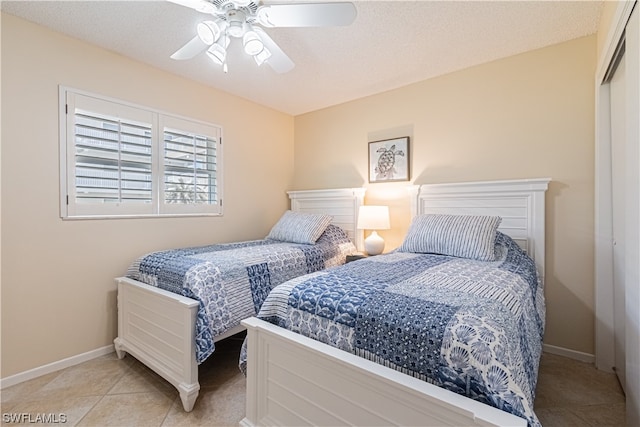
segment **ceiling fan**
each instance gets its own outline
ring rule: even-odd
[[[197,24],[195,36],[170,57],[176,60],[190,59],[203,52],[215,63],[222,66],[227,73],[227,49],[232,38],[241,39],[245,53],[252,56],[259,66],[266,62],[276,73],[285,73],[294,68],[295,64],[271,38],[262,27],[268,28],[279,27],[307,27],[342,26],[351,24],[356,16],[356,9],[353,3],[347,2],[266,4],[258,0],[167,0],[173,3],[188,7],[212,17]]]

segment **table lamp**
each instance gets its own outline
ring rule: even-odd
[[[365,205],[360,207],[358,212],[357,229],[372,230],[372,233],[364,240],[365,250],[368,255],[377,255],[383,252],[384,246],[384,240],[378,235],[376,230],[384,230],[390,228],[389,210],[387,206]]]

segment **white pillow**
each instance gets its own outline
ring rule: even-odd
[[[402,244],[398,250],[402,252],[427,253],[433,253],[485,261],[495,261],[494,247],[497,229],[501,221],[501,217],[494,216],[453,215],[431,214],[424,214],[415,217]]]
[[[273,227],[266,238],[274,240],[296,243],[314,244],[322,234],[331,222],[332,217],[328,215],[296,212],[288,210],[283,215]]]

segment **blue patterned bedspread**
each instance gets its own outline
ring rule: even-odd
[[[345,231],[331,224],[314,245],[291,243],[272,240],[261,240],[222,244],[154,252],[137,259],[128,270],[126,277],[170,291],[199,301],[196,328],[196,359],[199,364],[213,353],[215,337],[237,326],[241,320],[255,315],[272,288],[290,279],[344,263],[347,255],[356,251]]]
[[[436,255],[395,252],[362,260],[294,279],[274,289],[264,303],[258,317],[280,326],[527,419],[530,426],[539,425],[533,406],[544,328],[545,308],[542,284],[537,275],[534,262],[508,237],[499,232],[496,244],[497,262],[487,262]]]

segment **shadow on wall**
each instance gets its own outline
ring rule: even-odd
[[[352,162],[342,161],[337,160],[332,162],[330,170],[321,180],[313,180],[317,183],[313,188],[306,186],[292,188],[288,188],[287,191],[292,190],[313,190],[328,189],[351,188],[357,188],[364,187],[366,183],[366,177],[363,177],[361,173]],[[287,197],[286,192],[283,193],[283,197]]]
[[[546,226],[545,295],[547,303],[547,325],[544,342],[550,345],[555,345],[559,342],[563,342],[562,347],[593,355],[593,336],[595,328],[594,311],[591,301],[587,301],[593,293],[593,225],[580,220],[580,218],[571,219],[572,212],[566,212],[566,203],[558,203],[569,189],[577,191],[571,184],[552,180],[546,195]],[[585,206],[577,206],[579,211],[592,209],[585,199]],[[591,262],[584,263],[585,257],[591,254]],[[564,213],[567,219],[559,218]],[[585,349],[587,342],[592,343]],[[581,268],[576,271],[578,264]]]

